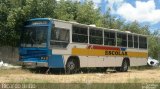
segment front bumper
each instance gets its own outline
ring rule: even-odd
[[[34,62],[30,61],[24,62],[25,61],[21,62],[22,67],[23,66],[30,67],[48,67],[48,63],[46,62]]]

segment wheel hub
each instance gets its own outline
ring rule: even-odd
[[[124,65],[124,70],[127,70],[128,66],[127,62],[125,60]]]
[[[75,68],[75,64],[73,62],[69,62],[68,64],[68,68],[71,70],[73,70]]]

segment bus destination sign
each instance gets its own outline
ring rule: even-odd
[[[31,25],[47,25],[48,23],[48,21],[32,21]]]

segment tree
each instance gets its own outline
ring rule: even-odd
[[[6,39],[9,31],[8,32],[8,28],[6,24],[7,24],[8,13],[10,12],[10,9],[12,6],[11,2],[8,0],[3,0],[1,1],[0,2],[1,2],[0,5],[0,45],[2,45],[8,43],[7,41],[6,43]]]
[[[56,14],[55,18],[58,19],[65,20],[69,21],[67,20],[73,20],[71,21],[76,20],[77,14],[77,10],[78,6],[80,3],[76,1],[74,2],[70,0],[64,1],[66,0],[60,0],[59,2],[58,0],[55,10],[55,16]]]
[[[110,8],[108,8],[107,12],[103,15],[101,19],[102,23],[102,27],[109,28],[111,28],[112,20],[111,22],[112,17],[110,13]]]
[[[55,17],[55,13],[54,9],[55,11],[56,1],[54,0],[33,0],[31,4],[30,13],[29,17],[36,18],[44,18],[48,17],[49,18]]]
[[[97,23],[100,17],[100,13],[99,10],[94,8],[94,6],[93,2],[89,1],[85,1],[87,2],[83,2],[82,4],[78,5],[77,12],[77,16],[75,20],[80,23],[87,24],[96,24],[96,21]]]
[[[19,39],[21,29],[23,25],[23,22],[30,18],[47,17],[55,17],[54,11],[56,2],[55,0],[22,0],[2,0],[0,4],[0,38],[0,44],[3,45],[7,45],[16,46]]]
[[[148,37],[149,45],[148,44],[149,50],[149,56],[154,57],[152,58],[158,59],[160,54],[160,34],[159,30],[156,30],[152,33],[154,34],[152,34]],[[159,58],[159,60],[160,60],[160,59]]]

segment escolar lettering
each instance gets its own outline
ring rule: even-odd
[[[126,56],[127,54],[127,52],[123,51],[105,51],[105,55],[122,55]]]

